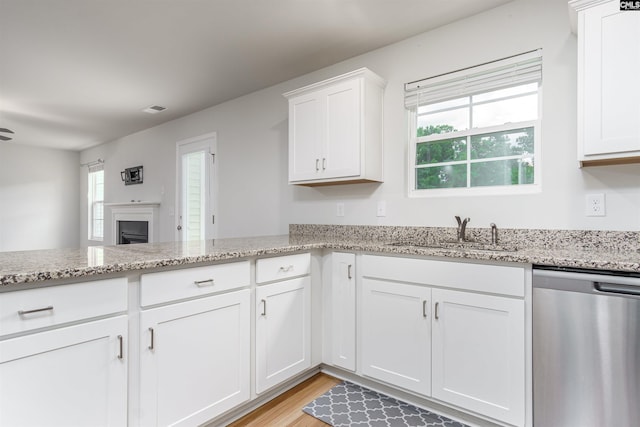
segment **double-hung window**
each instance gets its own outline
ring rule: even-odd
[[[538,50],[451,73],[405,84],[405,103],[410,116],[409,195],[416,196],[478,194],[513,194],[539,191],[540,177],[540,133],[541,51]]]
[[[102,163],[89,165],[88,174],[88,240],[103,241],[104,237],[104,168]]]

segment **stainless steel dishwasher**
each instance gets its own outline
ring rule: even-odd
[[[599,272],[568,269],[556,269],[534,266],[533,277],[533,422],[535,427],[640,427],[640,273]]]

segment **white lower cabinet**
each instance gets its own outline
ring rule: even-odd
[[[525,384],[525,331],[524,300],[443,289],[432,289],[432,295],[434,306],[432,352],[432,397],[514,425],[524,424]]]
[[[193,426],[201,424],[250,399],[250,290],[246,289],[142,311],[141,315],[140,382],[140,426]]]
[[[361,292],[360,317],[362,374],[389,384],[453,406],[457,408],[515,426],[526,425],[527,397],[526,353],[525,284],[524,268],[508,266],[366,255],[363,258]]]
[[[356,289],[355,266],[355,254],[337,252],[332,254],[331,264],[332,262],[330,289],[330,309],[327,313],[330,318],[328,326],[330,330],[330,364],[352,371],[356,371]]]
[[[127,366],[128,362],[127,339],[127,315],[32,334],[0,342],[0,426],[123,426],[127,424]]]
[[[431,393],[431,324],[430,311],[431,289],[426,287],[366,278],[363,281],[361,329],[362,333],[362,374],[429,397]]]
[[[258,286],[256,290],[255,338],[256,392],[260,393],[282,382],[311,367],[311,305],[310,292],[311,280],[309,276]]]

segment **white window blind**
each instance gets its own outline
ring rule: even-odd
[[[498,89],[542,80],[542,50],[536,50],[483,64],[478,66],[471,67],[405,84],[405,105],[407,109],[414,109],[421,105],[457,98],[463,96],[486,92]]]

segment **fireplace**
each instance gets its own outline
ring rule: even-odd
[[[111,211],[111,229],[109,234],[112,236],[112,244],[149,243],[154,243],[158,237],[158,209],[161,203],[155,202],[144,202],[116,203],[104,203]]]
[[[148,243],[149,239],[148,227],[149,223],[148,221],[117,221],[117,233],[118,239],[117,244]]]

